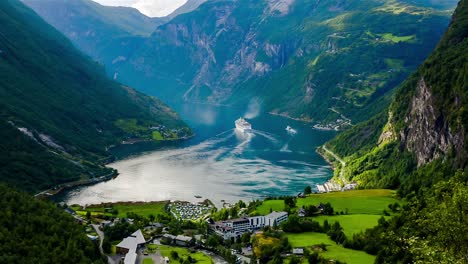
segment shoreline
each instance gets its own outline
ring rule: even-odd
[[[33,196],[40,199],[46,199],[57,195],[67,190],[78,187],[92,185],[114,179],[119,175],[118,171],[113,168],[111,173],[101,176],[84,180],[72,181],[63,183],[53,187],[40,191]],[[153,142],[158,143],[172,143],[180,141],[180,142],[188,140],[196,136],[194,132],[192,135],[185,137],[177,139],[171,140],[162,140],[158,141],[141,139],[136,139],[136,141],[131,143],[126,143],[123,140],[120,144],[107,146],[105,149],[110,152],[111,149],[121,146],[137,144],[142,143],[149,143]],[[97,161],[97,164],[108,168],[110,168],[106,166],[111,163],[120,160],[115,158],[115,156],[111,154],[110,156],[102,158],[102,159]]]
[[[66,191],[75,188],[92,185],[110,180],[115,178],[120,174],[116,170],[110,174],[90,179],[63,183],[54,187],[44,190],[36,194],[35,197],[46,199],[54,197]],[[138,139],[123,141],[119,144],[107,146],[105,150],[110,151],[121,146],[127,146],[136,144],[151,143],[161,144],[166,143],[176,143],[185,141],[195,137],[197,133],[194,133],[188,136],[172,140],[163,140],[157,141],[149,139]],[[271,112],[266,112],[266,114],[292,120],[306,124],[311,124],[312,120],[301,119],[288,116],[288,115]],[[119,160],[113,155],[101,159],[100,164],[107,167],[107,165]],[[331,167],[332,172],[336,169],[333,163],[322,153],[317,150],[321,148],[321,146],[317,147],[315,152],[319,154]],[[144,201],[115,201],[110,203],[117,203],[147,203]],[[333,175],[327,182],[336,182]],[[196,201],[185,201],[188,202],[199,203]],[[155,203],[159,201],[151,201]],[[215,204],[211,201],[210,201],[213,205]]]

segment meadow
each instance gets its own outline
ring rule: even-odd
[[[319,254],[325,258],[336,260],[350,264],[354,263],[359,264],[374,263],[375,257],[364,252],[345,248],[337,244],[333,241],[325,234],[321,233],[307,232],[296,234],[288,233],[286,234],[290,243],[294,247],[305,247],[309,248],[313,246],[322,244],[326,245],[326,249]]]
[[[78,213],[76,214],[85,215],[89,211],[92,216],[102,215],[113,216],[112,211],[117,209],[117,217],[122,218],[127,217],[127,213],[132,212],[136,214],[141,216],[148,217],[151,215],[156,216],[162,214],[167,214],[166,207],[169,201],[164,201],[160,202],[150,202],[146,203],[132,202],[122,202],[109,204],[105,204],[95,205],[89,206],[84,209],[79,206],[72,206],[70,207]]]
[[[342,192],[335,192],[319,194],[312,194],[304,198],[297,198],[297,207],[313,205],[317,206],[321,203],[325,203],[330,202],[336,212],[346,212],[349,214],[358,214],[381,215],[384,209],[388,211],[388,205],[399,201],[396,196],[396,192],[392,190],[382,189],[374,189],[370,190],[358,190]],[[260,206],[256,208],[256,212],[261,215],[265,215],[269,213],[270,209],[274,211],[280,211],[284,210],[284,200],[266,200]]]

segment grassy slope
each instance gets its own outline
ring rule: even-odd
[[[344,248],[338,245],[333,241],[325,234],[321,233],[317,233],[307,232],[309,233],[291,234],[287,234],[288,239],[293,247],[308,247],[319,244],[323,244],[327,245],[327,251],[322,252],[321,255],[328,259],[332,259],[337,260],[351,264],[359,264],[374,263],[375,257],[364,252]]]
[[[117,217],[122,218],[127,217],[127,212],[132,212],[144,217],[149,217],[152,213],[152,215],[156,216],[160,214],[167,214],[165,208],[168,202],[151,202],[147,203],[117,203],[101,205],[95,205],[87,207],[86,210],[81,210],[79,206],[72,206],[73,209],[77,211],[78,214],[86,215],[87,210],[88,211],[95,215],[102,214],[111,216],[112,214],[109,212],[105,212],[105,208],[117,209],[118,213]]]
[[[348,215],[323,216],[311,217],[312,220],[322,223],[326,220],[332,225],[337,220],[343,228],[345,234],[349,237],[360,232],[377,225],[379,220],[383,215],[383,209],[388,211],[388,205],[397,202],[402,203],[395,197],[395,191],[379,189],[373,190],[361,190],[320,194],[313,194],[297,200],[298,207],[330,202],[335,212],[348,211]],[[293,247],[310,246],[322,243],[329,245],[327,251],[321,254],[326,258],[335,259],[349,263],[374,263],[375,257],[364,252],[344,248],[337,245],[326,234],[316,233],[301,233],[299,234],[288,234],[288,238]],[[268,200],[263,202],[261,206],[256,209],[256,213],[264,215],[269,213],[270,209],[278,211],[284,210],[284,201],[280,200]]]
[[[387,209],[389,204],[398,202],[395,196],[395,191],[380,189],[373,190],[361,190],[342,192],[335,192],[323,194],[313,194],[304,198],[299,198],[297,201],[297,206],[317,205],[321,203],[330,202],[336,211],[346,211],[347,208],[349,214],[361,214],[380,215],[384,209]],[[284,210],[284,202],[281,200],[266,200],[256,210],[259,214],[264,215],[269,213],[271,207],[273,211],[279,211]]]

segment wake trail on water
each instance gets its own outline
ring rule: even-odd
[[[278,144],[279,142],[279,141],[274,134],[269,133],[267,132],[256,130],[252,130],[253,133],[261,136],[268,139],[274,143],[274,144]]]

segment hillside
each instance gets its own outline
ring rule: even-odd
[[[194,11],[179,15],[157,28],[150,37],[143,38],[133,36],[104,45],[97,44],[85,36],[76,36],[68,31],[68,27],[88,29],[100,28],[100,24],[91,20],[86,27],[82,27],[82,20],[86,20],[87,16],[70,17],[63,13],[56,13],[53,5],[32,6],[50,22],[76,43],[90,42],[95,50],[86,52],[105,64],[108,74],[126,84],[175,104],[185,101],[205,102],[217,104],[246,105],[253,100],[261,103],[262,110],[334,127],[345,127],[349,122],[354,123],[365,120],[388,106],[394,88],[410,75],[434,48],[447,26],[451,12],[457,0],[439,1],[387,0],[345,1],[267,0],[254,2],[246,0],[236,1],[214,0],[199,6],[203,1],[190,1],[174,13],[197,7]],[[73,5],[64,3],[63,8],[73,10]]]
[[[82,226],[78,225],[75,220],[61,209],[50,203],[37,200],[27,194],[15,191],[3,185],[0,185],[0,205],[2,209],[0,213],[0,263],[107,263],[106,259],[102,257],[97,246],[86,237]]]
[[[430,186],[433,180],[428,179],[420,179],[415,175],[408,177],[412,172],[445,168],[448,171],[466,168],[468,162],[467,155],[468,151],[467,140],[468,117],[467,106],[468,101],[467,58],[468,50],[466,36],[467,36],[464,6],[466,2],[462,1],[452,21],[451,26],[435,50],[429,57],[399,88],[391,105],[381,113],[365,123],[360,124],[340,135],[326,145],[347,161],[345,175],[348,180],[356,180],[364,186],[371,187],[397,187],[403,182],[409,180],[413,182],[415,188],[421,185]],[[436,177],[434,181],[442,180]],[[454,173],[449,173],[446,177]]]
[[[118,144],[123,140],[130,138],[151,139],[157,131],[159,138],[173,139],[189,135],[191,132],[174,112],[157,99],[140,94],[132,89],[108,80],[101,67],[78,52],[67,39],[46,23],[31,10],[16,0],[9,0],[0,2],[0,80],[0,86],[1,144],[2,154],[0,174],[0,180],[30,191],[40,190],[66,181],[90,178],[111,173],[110,169],[103,168],[100,164],[109,158],[109,154],[106,150],[108,146]]]
[[[468,207],[468,179],[467,175],[468,155],[468,111],[468,1],[461,0],[453,16],[449,28],[435,50],[428,58],[398,89],[390,106],[374,118],[343,133],[326,145],[346,161],[344,175],[348,180],[357,182],[363,188],[388,187],[398,188],[399,194],[408,201],[400,216],[381,223],[375,228],[354,237],[347,247],[378,255],[375,263],[468,263],[468,252],[465,246],[468,241]]]
[[[104,6],[90,0],[21,0],[34,10],[50,24],[55,27],[71,40],[78,48],[97,60],[106,64],[112,64],[116,54],[123,56],[132,50],[135,45],[143,38],[150,35],[158,26],[166,22],[166,19],[160,18],[150,18],[142,14],[136,9],[128,7],[118,7]]]
[[[129,57],[123,55],[121,61],[105,67],[118,74],[119,80],[143,91],[176,102],[183,100],[221,104],[247,104],[254,98],[262,104],[262,110],[305,120],[319,122],[351,119],[353,123],[365,120],[388,105],[393,88],[406,78],[427,56],[433,49],[446,28],[454,1],[446,1],[444,6],[430,4],[425,1],[383,1],[377,0],[355,1],[307,1],[303,0],[235,1],[217,1],[207,2],[194,11],[177,17],[160,27]]]

